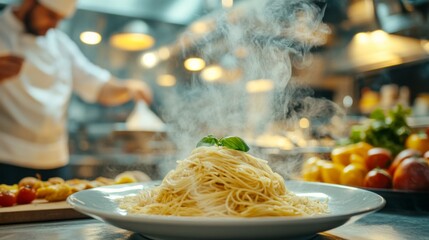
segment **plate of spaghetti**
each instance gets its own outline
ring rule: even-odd
[[[253,156],[233,142],[232,146],[227,144],[211,145],[204,144],[194,149],[188,157],[177,162],[176,168],[169,172],[162,181],[101,187],[75,193],[68,198],[68,203],[78,211],[118,227],[137,232],[147,237],[157,239],[268,239],[309,237],[318,233],[332,229],[358,219],[385,206],[385,200],[374,192],[345,186],[295,181],[286,181],[271,169],[267,161]]]

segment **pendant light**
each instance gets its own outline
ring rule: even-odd
[[[148,24],[141,20],[133,20],[125,25],[121,31],[116,33],[111,36],[110,40],[110,44],[115,47],[122,50],[131,51],[139,51],[151,48],[155,44],[155,40]]]

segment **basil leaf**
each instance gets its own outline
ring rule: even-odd
[[[249,151],[250,148],[249,147],[245,142],[244,140],[238,137],[234,136],[227,136],[229,137],[225,137],[219,140],[219,145],[222,146],[232,149],[241,151],[245,152]]]
[[[210,146],[219,145],[218,140],[217,138],[212,135],[207,135],[209,136],[204,137],[198,142],[196,147],[205,146]]]

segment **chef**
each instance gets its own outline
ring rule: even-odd
[[[27,176],[34,176],[38,173],[44,179],[55,176],[66,177],[68,159],[67,134],[66,127],[67,109],[72,92],[76,92],[83,100],[92,103],[96,102],[110,106],[122,104],[132,99],[151,101],[151,90],[144,84],[127,84],[127,81],[119,81],[106,70],[95,65],[89,61],[67,35],[56,28],[57,24],[74,13],[77,0],[24,0],[17,6],[9,6],[0,14],[0,183],[12,184]]]

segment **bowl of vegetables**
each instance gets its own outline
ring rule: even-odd
[[[406,117],[410,114],[410,110],[397,106],[387,112],[379,110],[374,111],[367,122],[352,127],[350,135],[346,143],[333,148],[328,158],[314,157],[305,160],[302,166],[301,176],[304,180],[346,185],[364,188],[376,192],[386,198],[387,202],[386,209],[396,208],[411,210],[422,210],[429,211],[429,162],[429,131],[417,132],[413,131],[407,123]]]

